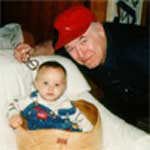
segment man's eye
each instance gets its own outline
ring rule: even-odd
[[[71,52],[73,49],[74,48],[70,48],[66,49],[67,52]]]
[[[87,43],[87,39],[82,39],[81,42],[81,44],[83,44]]]

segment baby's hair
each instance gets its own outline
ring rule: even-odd
[[[39,66],[38,71],[42,69],[44,67],[48,68],[49,67],[55,68],[59,68],[63,70],[63,71],[66,76],[66,69],[59,63],[55,61],[47,61],[43,63]]]

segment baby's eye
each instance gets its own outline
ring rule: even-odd
[[[45,80],[44,85],[48,85],[48,82],[46,81]]]
[[[56,83],[55,86],[57,87],[61,84],[58,83]]]

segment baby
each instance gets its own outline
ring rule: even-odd
[[[17,128],[23,124],[23,119],[24,117],[27,121],[27,127],[32,130],[36,129],[49,128],[56,128],[73,131],[87,131],[91,130],[93,126],[92,125],[91,123],[78,108],[76,108],[73,102],[67,98],[65,91],[66,91],[67,83],[67,73],[64,67],[57,62],[53,61],[47,61],[49,62],[45,62],[39,66],[34,82],[34,86],[36,90],[36,91],[32,92],[31,95],[23,100],[15,100],[9,104],[8,115],[9,123],[12,128]]]

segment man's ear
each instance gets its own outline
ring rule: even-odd
[[[101,23],[97,22],[96,25],[97,30],[98,34],[99,35],[105,37],[105,33],[103,25]]]
[[[107,39],[105,31],[103,25],[101,23],[97,22],[96,25],[97,30],[96,28],[97,34],[98,36],[100,41],[99,41],[102,45],[104,50],[106,50],[107,46]]]

